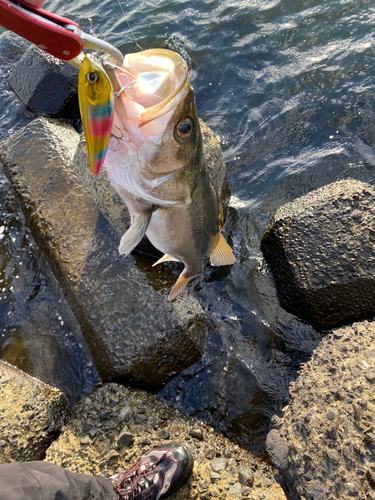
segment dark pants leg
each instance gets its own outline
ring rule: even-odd
[[[0,500],[118,500],[118,496],[113,489],[112,484],[110,480],[100,476],[92,476],[70,472],[50,463],[41,461],[31,462],[4,464],[0,465]]]

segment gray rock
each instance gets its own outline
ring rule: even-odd
[[[0,463],[8,463],[14,461],[20,461],[41,460],[46,450],[53,440],[56,434],[60,430],[68,415],[67,401],[64,395],[58,390],[26,374],[17,368],[0,360],[0,378],[9,382],[0,385]],[[33,418],[28,418],[32,412]]]
[[[238,482],[237,482],[231,486],[230,487],[228,491],[228,494],[235,497],[241,495],[242,491],[242,487],[240,483]]]
[[[110,416],[112,412],[109,410],[105,410],[101,412],[100,411],[99,416],[100,420],[105,420]]]
[[[349,483],[347,487],[348,487],[348,492],[349,496],[354,497],[358,497],[359,491],[360,493],[360,488],[358,484],[356,483]]]
[[[201,430],[199,429],[192,429],[190,433],[190,436],[196,439],[201,440],[203,439],[203,435]]]
[[[263,485],[265,488],[269,488],[272,484],[272,482],[269,477],[264,476],[263,479]]]
[[[325,186],[279,208],[273,217],[261,241],[261,249],[274,277],[281,306],[288,311],[308,321],[316,328],[326,329],[373,317],[375,313],[375,256],[374,252],[375,232],[375,188],[364,183],[348,179]]]
[[[252,486],[254,482],[254,478],[253,473],[250,469],[242,467],[239,468],[238,477],[239,483],[245,486]]]
[[[364,441],[367,445],[371,446],[375,446],[375,434],[371,432],[366,432],[366,433],[364,437]]]
[[[170,433],[164,430],[161,430],[159,433],[159,437],[164,440],[169,440],[170,438]]]
[[[212,460],[210,463],[210,465],[213,471],[219,473],[223,472],[226,468],[227,464],[227,461],[223,458],[219,458]]]
[[[366,476],[369,483],[372,488],[375,488],[375,472],[374,468],[369,468],[366,473]]]
[[[36,241],[44,250],[46,257],[66,296],[68,302],[79,323],[90,348],[99,374],[105,380],[114,378],[153,389],[160,389],[167,381],[199,359],[202,353],[205,331],[205,322],[203,312],[198,302],[186,292],[171,304],[167,301],[165,285],[164,289],[155,290],[153,271],[150,261],[145,272],[139,269],[132,255],[125,258],[118,255],[119,238],[104,218],[73,171],[72,164],[80,138],[78,133],[68,124],[44,118],[39,118],[3,143],[0,156],[20,198],[27,219]],[[167,268],[163,273],[163,282],[175,281],[175,276]]]
[[[210,478],[212,482],[216,481],[221,479],[221,475],[219,473],[212,471],[210,473]]]
[[[58,117],[72,120],[80,121],[77,90],[78,80],[78,70],[70,65],[61,61],[33,46],[26,50],[21,58],[16,65],[8,80],[10,87],[17,96],[29,110],[43,116]]]
[[[337,462],[341,459],[340,458],[338,451],[335,449],[330,449],[332,450],[327,450],[327,457],[331,460]]]
[[[131,448],[134,444],[134,435],[130,434],[127,429],[125,430],[123,430],[117,439],[117,443],[118,445]]]
[[[266,441],[266,449],[269,456],[272,462],[278,470],[282,473],[286,470],[288,463],[288,446],[284,439],[281,437],[279,432],[275,428],[268,433]]]
[[[326,500],[326,496],[324,488],[322,484],[319,480],[315,480],[309,485],[307,495],[307,500]]]

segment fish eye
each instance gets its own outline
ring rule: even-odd
[[[91,72],[86,75],[87,81],[91,84],[93,84],[97,82],[98,80],[98,74],[95,72]]]
[[[187,118],[183,120],[177,125],[176,132],[179,138],[186,140],[190,138],[193,132],[194,128],[194,124],[192,119],[191,118]]]

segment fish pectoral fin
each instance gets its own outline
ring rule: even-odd
[[[190,280],[199,275],[187,277],[183,276],[183,273],[182,273],[173,287],[169,294],[168,299],[170,301],[174,300],[180,292],[182,292]]]
[[[169,254],[164,254],[159,260],[152,265],[152,267],[153,267],[159,264],[164,262],[171,261],[179,262],[179,260],[173,257],[168,255]]]
[[[210,261],[213,266],[232,265],[235,261],[235,257],[233,251],[226,241],[222,234],[219,234],[219,236],[215,246],[212,251],[210,255]]]
[[[148,210],[143,212],[135,218],[134,223],[130,227],[126,233],[122,236],[119,247],[119,253],[122,255],[128,255],[138,244],[142,239],[146,232],[152,216],[153,210]]]

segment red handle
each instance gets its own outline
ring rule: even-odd
[[[78,25],[70,20],[50,13],[42,9],[33,7],[20,0],[16,2],[9,0],[0,0],[0,25],[10,30],[33,43],[43,50],[56,57],[63,60],[69,60],[78,56],[83,49],[83,42],[79,36],[71,31],[63,27],[67,25],[72,25],[80,29]]]

